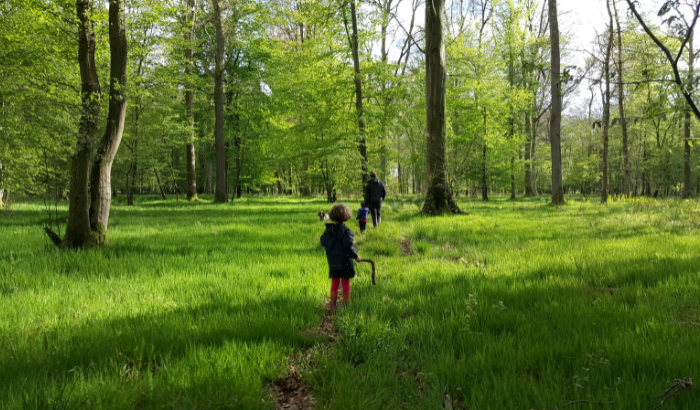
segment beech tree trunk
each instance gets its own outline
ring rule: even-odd
[[[196,0],[187,0],[188,11],[184,21],[190,27],[186,27],[186,31],[184,35],[185,42],[187,47],[184,53],[185,61],[185,78],[186,76],[185,102],[188,138],[187,151],[186,171],[187,199],[190,201],[197,201],[195,151],[194,142],[195,138],[194,109],[194,100],[192,80],[191,76],[194,57],[194,51],[191,43],[195,35]]]
[[[222,15],[219,0],[212,0],[214,11],[214,18],[216,30],[216,56],[214,98],[215,110],[215,130],[214,134],[215,138],[216,164],[216,185],[214,202],[219,203],[225,203],[228,201],[227,194],[226,169],[226,152],[224,131],[225,127],[224,102],[224,86],[223,81],[225,65],[224,56],[225,46],[222,25]]]
[[[359,142],[359,149],[361,160],[362,183],[365,184],[369,179],[367,144],[365,130],[365,124],[363,114],[362,79],[360,67],[359,54],[359,43],[357,19],[357,13],[355,0],[352,0],[350,4],[351,8],[352,35],[351,40],[351,46],[354,70],[355,97],[355,103],[358,120]]]
[[[206,168],[206,176],[207,180],[206,185],[206,193],[210,195],[213,191],[213,168],[211,163],[207,161]]]
[[[110,80],[109,107],[105,132],[96,151],[91,170],[91,204],[90,213],[91,229],[100,235],[99,239],[101,243],[106,243],[106,234],[111,203],[111,167],[122,139],[126,114],[127,103],[126,94],[127,42],[124,21],[123,0],[109,0],[109,11],[110,67]]]
[[[92,141],[96,139],[101,95],[100,86],[95,64],[95,34],[89,19],[92,12],[92,0],[78,0],[77,6],[79,50],[78,58],[81,80],[81,92],[82,110],[75,152],[72,157],[70,172],[70,183],[69,214],[65,235],[60,245],[64,247],[81,247],[91,245],[92,234],[90,226],[88,180],[90,163],[92,155]]]
[[[550,27],[551,57],[551,94],[552,102],[551,106],[550,123],[551,156],[552,166],[552,204],[557,205],[565,204],[562,182],[561,139],[561,125],[562,97],[560,75],[560,56],[559,35],[557,5],[556,0],[548,0]]]
[[[445,95],[446,77],[445,54],[443,27],[443,20],[445,13],[445,7],[444,0],[434,0],[427,3],[425,14],[426,21],[425,25],[426,77],[427,170],[428,188],[422,213],[429,215],[438,215],[448,211],[459,213],[459,208],[453,200],[451,192],[447,184],[446,171],[445,110]]]
[[[526,140],[524,146],[524,160],[525,170],[524,177],[525,193],[525,197],[533,197],[536,195],[533,188],[532,177],[532,165],[531,150],[532,134],[531,130],[532,126],[531,114],[527,113],[525,117],[525,131],[524,129]]]
[[[481,188],[482,194],[482,201],[489,201],[488,194],[487,166],[487,146],[484,142],[483,150],[482,163],[482,184]]]
[[[72,159],[70,178],[69,216],[65,236],[59,245],[63,248],[92,247],[105,245],[111,201],[111,167],[122,138],[126,111],[126,93],[127,43],[124,22],[122,0],[109,0],[110,76],[109,108],[105,132],[93,155],[92,141],[96,138],[101,92],[94,59],[95,49],[95,35],[90,20],[92,0],[79,0],[77,4],[79,51],[78,59],[81,76],[81,89],[82,111],[76,149]],[[88,193],[88,179],[91,185]]]
[[[692,197],[692,183],[691,179],[692,175],[691,168],[691,148],[690,144],[691,136],[691,107],[686,103],[686,111],[684,117],[684,187],[682,195],[682,198],[688,198]],[[688,44],[689,59],[688,64],[688,76],[690,81],[688,83],[688,91],[692,94],[693,88],[694,60],[695,54],[693,44],[693,35],[691,32]]]
[[[623,192],[624,196],[631,196],[631,184],[629,160],[628,139],[628,129],[625,116],[624,101],[624,83],[622,55],[623,53],[621,27],[617,10],[616,4],[613,0],[614,15],[617,28],[617,44],[618,48],[617,71],[618,97],[618,105],[620,120],[622,134],[623,164],[624,181],[623,184]]]
[[[603,94],[603,144],[602,167],[601,194],[601,203],[606,204],[608,200],[609,179],[608,174],[609,129],[610,125],[610,100],[611,96],[610,87],[610,63],[613,44],[613,18],[610,9],[610,2],[606,0],[607,11],[609,15],[609,37],[606,46],[605,55],[603,63],[603,67],[605,80],[605,90]]]

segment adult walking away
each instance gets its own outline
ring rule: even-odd
[[[365,203],[369,204],[370,212],[372,217],[373,225],[376,228],[381,222],[381,211],[382,203],[386,196],[386,191],[382,182],[377,179],[377,175],[375,171],[371,171],[370,178],[365,188],[364,199]]]

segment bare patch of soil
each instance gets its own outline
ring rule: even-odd
[[[275,410],[313,410],[315,406],[316,400],[311,387],[302,379],[301,374],[305,367],[314,365],[311,362],[311,350],[319,348],[317,345],[298,352],[289,358],[289,368],[285,376],[281,377],[274,382],[270,389],[270,394],[276,399]],[[335,344],[338,334],[333,325],[333,313],[330,308],[330,300],[325,304],[325,314],[319,326],[309,330],[309,333],[328,337],[321,347],[328,350]],[[344,302],[341,298],[337,304],[336,309],[341,308]]]
[[[411,247],[411,241],[409,240],[401,240],[399,244],[404,256],[409,256],[413,254],[413,251]]]

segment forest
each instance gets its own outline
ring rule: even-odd
[[[109,1],[79,1],[85,15],[76,14],[76,1],[7,1],[0,12],[1,81],[0,94],[1,186],[5,199],[30,195],[56,201],[70,197],[70,163],[80,137],[96,147],[98,134],[108,122],[112,93],[126,100],[121,138],[115,140],[110,185],[113,196],[152,193],[192,200],[205,193],[216,193],[218,201],[234,200],[244,193],[295,195],[323,194],[332,203],[340,196],[360,191],[371,167],[395,193],[424,193],[428,190],[426,105],[424,4],[418,0],[372,0],[361,4],[327,1],[225,1],[220,4],[204,1],[120,1],[124,60],[116,63],[110,58]],[[642,28],[625,2],[610,2],[605,28],[585,51],[585,65],[566,64],[573,52],[562,33],[561,83],[564,112],[560,125],[561,186],[564,193],[665,197],[699,195],[698,155],[693,150],[695,122],[682,90],[694,91],[693,4],[664,3],[662,26],[656,27],[648,16],[650,30],[674,56],[681,85],[665,54]],[[487,200],[490,193],[530,196],[552,192],[550,18],[546,1],[461,0],[447,3],[442,21],[446,65],[443,168],[449,192]],[[87,109],[82,101],[78,37],[90,39],[95,102]],[[86,135],[79,126],[81,117],[91,110],[97,124]],[[109,78],[118,63],[124,65],[118,88]]]
[[[0,409],[535,409],[696,409],[700,337],[700,165],[695,35],[700,0],[370,0],[1,0],[0,15]],[[352,235],[344,252],[354,276],[339,290],[323,234],[339,225]],[[369,188],[375,174],[388,194],[379,201],[381,224]],[[353,215],[341,222],[337,209]]]

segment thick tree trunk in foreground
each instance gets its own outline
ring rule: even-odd
[[[622,46],[622,38],[621,29],[616,4],[613,0],[614,13],[617,29],[617,41],[618,51],[617,68],[618,100],[618,106],[622,133],[623,155],[623,170],[624,174],[623,191],[624,196],[631,196],[631,184],[629,160],[628,139],[628,129],[625,116],[624,101],[624,83],[623,79]]]
[[[605,80],[605,90],[603,94],[603,145],[602,168],[601,193],[601,203],[606,204],[608,200],[609,179],[608,174],[609,129],[610,125],[610,101],[611,97],[610,84],[610,63],[613,44],[613,19],[610,10],[610,3],[609,0],[606,3],[609,19],[609,37],[606,46],[605,57],[603,63],[603,68]]]
[[[226,152],[224,131],[225,127],[224,104],[224,89],[223,80],[225,64],[224,59],[224,50],[225,46],[224,41],[222,25],[222,15],[219,0],[213,0],[214,18],[216,29],[216,38],[217,46],[216,50],[215,83],[214,92],[215,114],[215,140],[216,162],[216,180],[215,197],[214,202],[220,203],[224,203],[228,201],[227,194],[226,168]]]
[[[561,125],[562,97],[560,75],[560,58],[559,35],[557,7],[556,0],[548,0],[550,27],[551,57],[551,95],[552,101],[550,119],[550,129],[552,172],[552,204],[559,205],[565,203],[562,182],[561,139]]]
[[[126,92],[127,46],[122,0],[109,0],[109,11],[110,67],[110,80],[109,107],[105,132],[96,150],[91,170],[91,203],[90,216],[91,228],[97,236],[100,244],[105,243],[111,203],[111,172],[112,164],[122,139],[126,114],[127,103]]]
[[[352,32],[351,45],[354,69],[355,99],[356,112],[358,118],[359,144],[359,149],[361,160],[362,183],[365,184],[369,179],[367,144],[365,130],[365,124],[363,116],[362,78],[361,74],[359,56],[359,43],[356,5],[354,0],[350,2],[351,10]]]
[[[427,168],[428,188],[422,213],[430,215],[438,215],[448,211],[455,213],[461,212],[453,199],[446,180],[445,101],[446,72],[444,39],[443,34],[443,20],[445,12],[444,0],[434,0],[427,3],[425,15],[426,20],[425,29],[426,47],[426,89],[427,123]]]
[[[100,86],[94,59],[95,47],[95,35],[89,18],[91,14],[92,0],[83,0],[77,2],[79,50],[78,60],[81,78],[81,89],[82,111],[76,148],[71,161],[70,178],[69,215],[65,235],[60,245],[64,247],[80,247],[93,245],[92,234],[90,226],[88,180],[90,163],[92,156],[92,143],[95,139],[97,134],[97,125],[99,120]]]
[[[684,118],[684,186],[682,198],[689,198],[692,196],[691,165],[691,148],[690,144],[691,136],[691,109],[686,103],[687,106]],[[690,79],[688,87],[690,92],[692,93],[693,84],[692,80],[694,71],[694,57],[695,57],[693,45],[693,34],[691,34],[688,44],[689,59],[688,72],[688,78]]]

